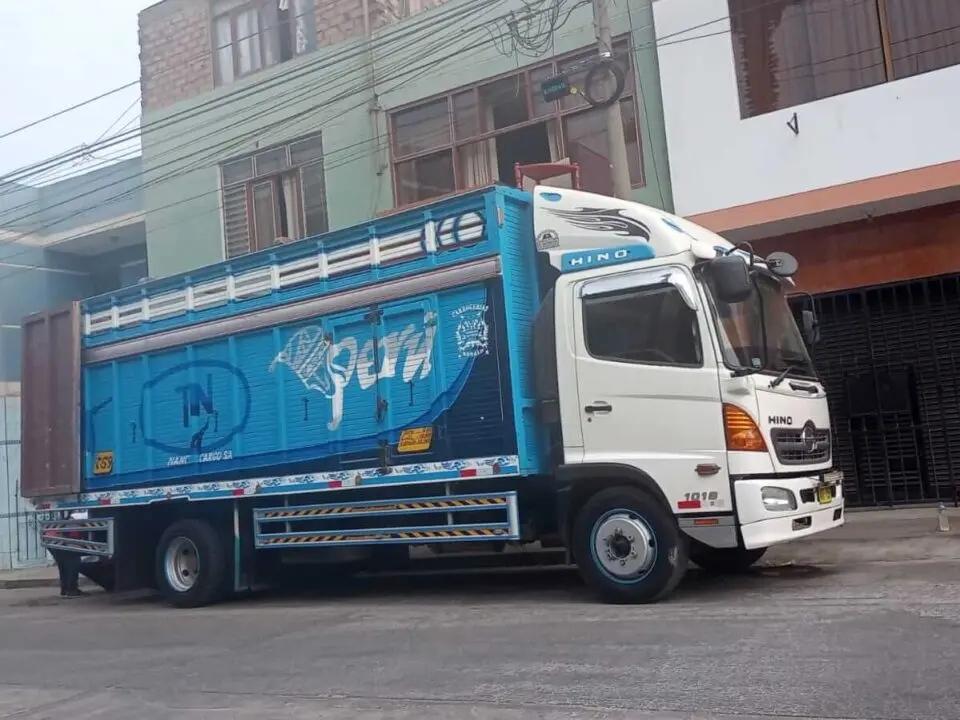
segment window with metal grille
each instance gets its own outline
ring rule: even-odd
[[[231,160],[221,165],[221,182],[223,190],[223,214],[226,258],[231,258],[275,244],[323,233],[329,230],[325,192],[322,137],[317,134],[289,144],[263,150],[255,154]]]

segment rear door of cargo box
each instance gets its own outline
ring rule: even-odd
[[[21,390],[22,458],[21,481],[21,496],[31,499],[72,494],[80,491],[80,314],[78,302],[68,307],[31,315],[23,321],[23,364]]]

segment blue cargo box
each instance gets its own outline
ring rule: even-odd
[[[517,456],[522,474],[538,474],[544,467],[544,443],[533,415],[533,384],[530,368],[530,326],[539,303],[530,195],[499,187],[476,191],[357,226],[84,301],[82,307],[83,490],[87,491],[304,472],[334,471],[497,456]]]

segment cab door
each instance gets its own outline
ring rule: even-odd
[[[732,512],[718,371],[703,304],[689,270],[679,267],[629,272],[586,280],[574,286],[573,312],[575,360],[585,463],[617,463],[632,466],[649,475],[661,487],[674,512]]]

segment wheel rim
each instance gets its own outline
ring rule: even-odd
[[[177,537],[172,540],[167,549],[164,562],[165,576],[168,583],[175,591],[183,593],[192,589],[195,585],[199,576],[199,557],[196,545],[187,537]]]
[[[598,567],[609,577],[618,583],[629,583],[638,582],[648,575],[655,563],[657,554],[657,547],[655,535],[645,520],[636,513],[625,509],[616,509],[605,514],[595,523],[592,535],[593,540],[592,547],[594,559]]]

